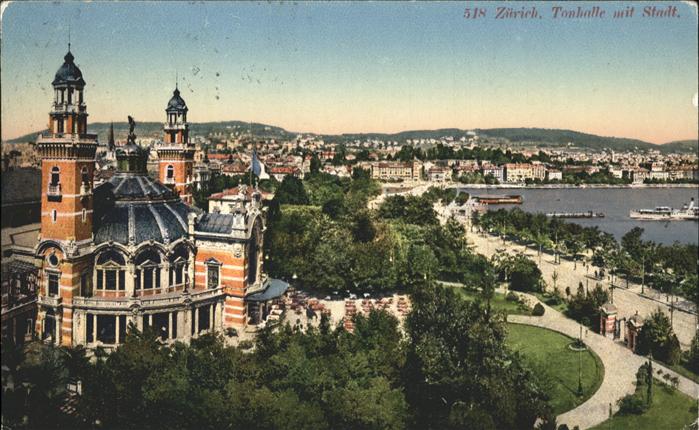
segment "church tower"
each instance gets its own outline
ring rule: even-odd
[[[72,325],[71,297],[78,295],[82,282],[87,282],[91,255],[93,223],[93,202],[92,195],[97,139],[96,134],[87,134],[87,114],[84,95],[85,82],[69,48],[63,64],[56,73],[52,83],[54,90],[54,101],[49,115],[48,132],[38,136],[36,148],[41,160],[42,182],[41,211],[41,231],[36,253],[40,282],[38,328],[43,338],[51,338],[55,343],[70,344]]]
[[[189,141],[189,124],[187,120],[188,109],[176,85],[172,98],[168,103],[166,110],[166,122],[164,126],[164,143],[157,150],[159,158],[159,180],[164,184],[173,188],[180,196],[182,200],[188,204],[192,204],[193,165],[195,148]]]

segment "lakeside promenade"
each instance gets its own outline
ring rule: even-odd
[[[553,289],[553,272],[557,274],[558,278],[556,284],[560,291],[564,291],[567,286],[574,292],[577,291],[579,283],[592,289],[598,283],[611,294],[609,280],[595,280],[581,264],[576,264],[561,257],[561,264],[554,264],[552,254],[542,253],[541,258],[537,257],[537,251],[519,244],[488,235],[483,235],[467,230],[467,239],[474,247],[475,251],[489,258],[496,254],[508,253],[513,255],[522,254],[532,259],[539,266],[549,291]],[[618,310],[618,318],[629,318],[637,312],[644,318],[648,317],[655,309],[660,309],[669,316],[671,315],[669,303],[658,299],[657,295],[651,296],[650,289],[648,295],[641,295],[641,285],[629,283],[629,289],[625,288],[625,280],[616,280],[612,299]],[[692,313],[676,309],[672,313],[673,328],[683,349],[688,349],[691,342],[697,330],[697,321],[696,306],[690,303],[683,303],[683,307],[687,307]]]

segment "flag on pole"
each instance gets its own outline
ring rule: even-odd
[[[257,157],[256,151],[253,151],[251,165],[251,172],[255,175],[259,177],[261,172],[261,165]]]

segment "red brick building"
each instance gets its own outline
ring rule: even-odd
[[[82,96],[85,82],[69,51],[54,81],[55,96],[47,135],[40,135],[36,145],[42,161],[41,233],[34,254],[39,286],[36,331],[43,340],[67,346],[114,347],[124,340],[128,326],[154,329],[164,341],[187,340],[203,333],[245,327],[260,307],[259,303],[282,295],[287,285],[281,281],[268,279],[262,272],[262,242],[265,229],[265,213],[259,191],[243,189],[234,212],[227,214],[205,213],[188,205],[187,192],[187,171],[175,165],[187,166],[189,149],[184,100],[169,103],[165,146],[159,150],[166,181],[172,177],[175,183],[167,185],[150,178],[146,171],[148,152],[136,145],[135,121],[129,116],[130,128],[127,144],[116,148],[117,171],[97,187],[92,182],[97,143],[95,135],[87,134],[85,105]],[[174,175],[168,176],[170,164]]]

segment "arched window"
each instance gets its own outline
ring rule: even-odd
[[[99,254],[95,264],[96,279],[96,290],[105,291],[125,291],[126,276],[125,265],[125,258],[121,253],[113,249],[109,249]]]
[[[172,165],[168,165],[166,169],[166,178],[169,179],[173,179],[174,177],[174,169]]]
[[[60,184],[60,171],[59,167],[55,166],[51,168],[51,174],[50,185],[52,186],[56,186]]]
[[[170,260],[169,286],[179,286],[185,283],[185,275],[188,265],[189,253],[186,246],[179,246],[173,254]]]
[[[146,249],[139,254],[134,261],[137,267],[135,273],[136,278],[135,279],[136,284],[135,287],[138,290],[145,290],[160,289],[160,270],[161,258],[159,253],[153,249]]]

